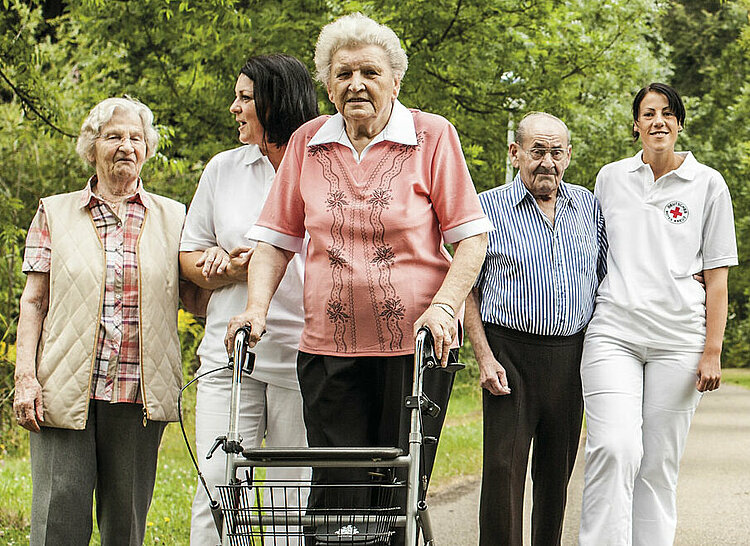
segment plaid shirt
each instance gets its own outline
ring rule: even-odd
[[[106,252],[106,275],[100,325],[98,332],[91,398],[116,403],[142,403],[140,384],[140,362],[138,320],[138,268],[136,250],[138,237],[149,201],[140,180],[135,194],[127,199],[122,207],[123,218],[118,218],[108,205],[93,193],[97,180],[94,175],[88,183],[79,206],[88,208]],[[28,232],[23,267],[24,272],[41,272],[46,273],[50,272],[51,242],[46,215],[41,202]]]

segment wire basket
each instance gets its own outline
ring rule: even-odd
[[[249,476],[238,483],[218,486],[225,531],[231,545],[235,546],[308,545],[352,545],[389,544],[397,517],[403,510],[399,505],[405,498],[406,483],[397,480],[350,483],[315,483],[308,480],[297,482],[253,479]],[[310,498],[309,503],[289,501]]]

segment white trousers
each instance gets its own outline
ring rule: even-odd
[[[259,447],[265,438],[265,445],[279,447],[298,447],[307,445],[303,418],[302,399],[299,391],[261,382],[248,377],[243,377],[242,384],[240,418],[240,433],[243,447]],[[231,372],[227,370],[210,375],[198,381],[196,408],[196,457],[214,499],[219,500],[219,493],[215,485],[224,483],[225,459],[224,452],[219,448],[209,460],[206,455],[217,437],[227,433],[231,390]],[[214,546],[220,543],[220,539],[210,511],[208,499],[202,485],[198,484],[192,507],[192,514],[190,542],[192,546]],[[298,481],[309,479],[310,473],[309,468],[267,468],[266,479]],[[296,493],[290,493],[277,499],[274,491],[274,501],[275,505],[304,506],[308,499],[298,499]],[[265,539],[265,544],[281,546],[301,544],[297,538]]]
[[[702,394],[696,389],[696,372],[701,353],[649,348],[638,346],[609,336],[593,335],[585,339],[581,368],[587,428],[585,479],[579,541],[580,546],[607,546],[614,545],[665,546],[673,544],[676,526],[676,492],[679,464],[692,418]]]

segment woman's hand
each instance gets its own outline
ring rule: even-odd
[[[40,432],[40,423],[44,422],[43,411],[43,405],[42,388],[35,376],[28,375],[24,375],[16,378],[15,383],[15,394],[13,406],[14,411],[18,424],[24,428],[32,432]]]
[[[214,246],[204,250],[200,258],[196,261],[195,266],[201,269],[202,275],[207,281],[218,275],[221,275],[226,270],[230,263],[230,256],[224,249],[218,246]]]
[[[228,255],[229,257],[229,264],[226,269],[226,276],[238,282],[247,282],[247,270],[249,262],[253,252],[252,247],[240,246],[231,250]]]
[[[251,333],[247,340],[250,348],[255,346],[265,331],[265,315],[246,310],[242,314],[232,317],[229,322],[227,328],[227,332],[225,338],[225,347],[228,355],[232,356],[234,349],[234,340],[237,330],[244,326],[251,326]]]
[[[435,356],[440,360],[440,365],[443,367],[447,366],[450,347],[453,343],[457,333],[456,329],[455,320],[447,311],[434,305],[430,305],[427,309],[415,322],[413,334],[415,338],[418,331],[422,326],[427,326],[432,334],[434,341]]]
[[[247,267],[254,249],[244,246],[237,247],[228,252],[218,246],[214,246],[201,251],[180,251],[180,266],[181,274],[187,279],[199,287],[210,290],[214,290],[231,284],[247,282]]]
[[[19,425],[33,432],[39,432],[40,424],[44,422],[44,416],[42,388],[36,376],[36,361],[42,328],[48,310],[50,278],[49,273],[31,272],[27,275],[26,284],[20,300],[20,311],[16,335],[16,354],[14,411]]]
[[[705,282],[706,298],[706,334],[704,350],[698,365],[696,387],[701,392],[711,391],[719,388],[721,376],[721,365],[720,361],[723,337],[727,318],[728,299],[727,290],[728,266],[704,270],[703,274]]]
[[[696,387],[698,391],[703,392],[712,391],[719,388],[721,380],[721,371],[720,354],[715,354],[704,351],[698,365]]]

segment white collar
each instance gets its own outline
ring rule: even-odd
[[[409,145],[417,145],[417,137],[412,113],[397,100],[395,100],[389,120],[385,127],[373,140],[368,147],[383,140],[387,140],[395,143]],[[318,130],[306,146],[312,146],[334,142],[340,143],[353,149],[345,130],[344,117],[338,113],[328,119]]]
[[[675,152],[685,158],[679,167],[667,174],[674,174],[684,180],[691,180],[695,178],[698,166],[698,162],[690,151]],[[647,165],[643,161],[643,149],[629,160],[628,171],[633,172]]]
[[[243,146],[245,147],[244,156],[244,164],[249,165],[255,162],[264,157],[261,151],[259,146],[252,144]]]

